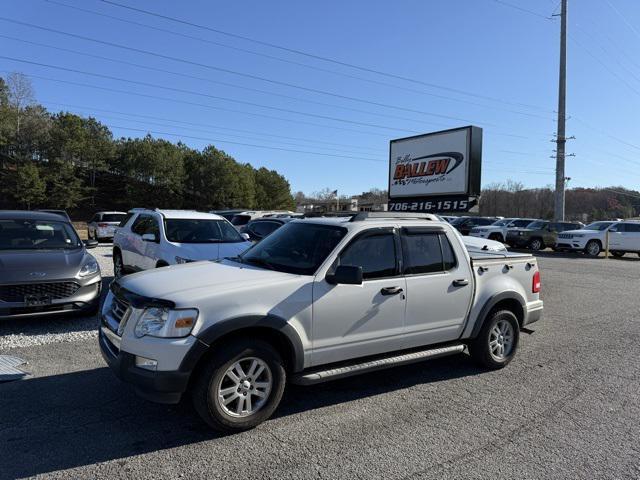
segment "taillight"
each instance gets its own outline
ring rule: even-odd
[[[540,272],[536,271],[533,276],[532,285],[532,293],[539,293],[541,289],[541,283]]]
[[[98,227],[103,228],[108,227],[108,224],[106,223],[98,223]]]

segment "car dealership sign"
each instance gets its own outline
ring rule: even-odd
[[[389,191],[389,211],[441,212],[468,211],[477,203],[480,192],[481,159],[482,151],[482,128],[471,126],[393,140],[390,143]]]

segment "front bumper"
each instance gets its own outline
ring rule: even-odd
[[[565,250],[584,250],[586,243],[582,238],[578,238],[568,239],[559,238],[556,243],[555,246],[556,249]]]
[[[208,348],[206,344],[192,337],[194,339],[187,349],[182,361],[176,370],[157,370],[153,371],[138,367],[135,363],[136,355],[122,350],[116,344],[120,340],[102,324],[99,333],[99,341],[102,357],[120,380],[133,385],[137,394],[146,399],[157,403],[172,404],[179,403],[184,393],[188,387],[191,374],[198,361]],[[147,353],[144,358],[153,356]],[[162,355],[161,350],[156,353]]]
[[[522,248],[527,246],[530,240],[531,239],[527,236],[507,236],[506,242],[509,246],[517,248]]]
[[[95,280],[85,285],[81,285],[73,295],[64,298],[51,300],[50,304],[38,306],[29,306],[22,302],[8,302],[0,301],[0,319],[10,319],[49,315],[70,314],[68,313],[80,312],[96,308],[100,298],[102,283],[101,277],[98,275]]]

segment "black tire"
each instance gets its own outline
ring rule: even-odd
[[[528,248],[533,251],[536,251],[543,250],[545,247],[543,240],[539,238],[533,238],[529,241],[528,246]]]
[[[483,325],[477,337],[468,344],[469,351],[471,356],[474,361],[485,368],[494,369],[500,369],[507,365],[513,358],[517,350],[519,339],[519,326],[518,321],[514,313],[509,310],[497,310],[492,312]],[[513,338],[509,350],[504,352],[503,356],[499,357],[492,353],[491,341],[492,337],[492,330],[502,322],[506,322],[510,325]]]
[[[593,257],[597,257],[600,253],[602,249],[602,246],[599,241],[595,240],[590,240],[586,245],[584,251],[585,255]]]
[[[625,252],[619,251],[611,251],[612,256],[616,257],[617,258],[622,258],[625,254]]]
[[[286,380],[286,373],[281,356],[273,346],[266,342],[255,339],[236,340],[228,344],[217,348],[204,366],[196,375],[191,393],[194,407],[203,420],[215,430],[227,432],[238,432],[253,428],[269,418],[278,407],[284,391]],[[218,395],[218,391],[222,386],[224,382],[229,380],[225,375],[234,364],[243,359],[258,359],[268,366],[271,382],[271,388],[263,404],[253,413],[242,416],[234,416],[226,411]],[[237,395],[238,400],[231,401],[228,405],[231,410],[240,403],[241,396]],[[249,399],[253,395],[249,392]],[[257,377],[252,380],[257,382]],[[248,380],[252,379],[247,375]]]
[[[122,277],[126,274],[125,269],[123,262],[121,253],[118,251],[113,251],[113,255],[114,277],[116,280]]]

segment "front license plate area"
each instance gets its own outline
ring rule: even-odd
[[[36,294],[32,295],[26,295],[24,298],[24,303],[28,306],[43,306],[51,304],[51,299],[50,295],[39,295]]]

